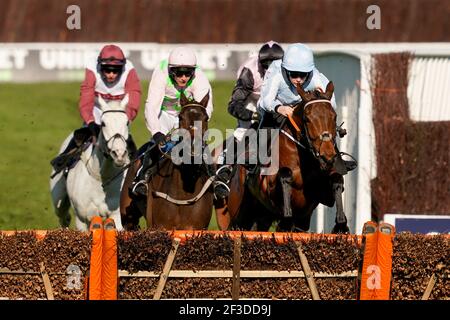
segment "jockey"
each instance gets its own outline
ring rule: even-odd
[[[301,101],[301,98],[297,92],[296,86],[301,85],[305,91],[312,91],[319,88],[324,92],[329,81],[315,66],[313,54],[312,50],[306,45],[299,43],[295,43],[288,47],[282,60],[274,61],[267,71],[261,91],[261,96],[258,102],[258,108],[263,112],[269,112],[275,114],[279,114],[285,117],[292,116],[293,112],[293,106]],[[352,161],[344,161],[348,171],[353,170],[356,166],[356,162]],[[335,93],[330,100],[332,107],[336,109]]]
[[[64,168],[74,151],[79,148],[80,144],[85,142],[91,137],[97,138],[100,131],[101,117],[101,111],[98,105],[97,97],[101,96],[105,101],[116,100],[122,100],[127,93],[129,97],[129,100],[126,111],[129,121],[132,122],[136,117],[139,109],[141,96],[140,81],[131,61],[127,61],[122,50],[117,45],[106,45],[102,49],[96,61],[87,65],[85,72],[85,78],[81,85],[79,105],[79,110],[84,123],[82,128],[75,131],[74,136],[64,151],[56,158],[52,160],[52,164],[56,170]],[[135,152],[135,147],[130,134],[127,143],[131,152]],[[77,132],[85,134],[80,143],[76,141]]]
[[[273,61],[281,59],[284,53],[283,49],[277,42],[269,41],[264,44],[260,49],[257,55],[252,56],[243,63],[238,70],[237,75],[237,80],[228,105],[228,111],[232,116],[236,118],[238,122],[237,127],[233,134],[234,136],[234,150],[236,148],[237,143],[241,142],[247,130],[258,118],[258,114],[256,108],[257,102],[260,96],[261,89],[266,71]],[[232,166],[224,165],[227,149],[232,146],[224,146],[222,154],[219,158],[218,163],[221,167],[218,171],[222,180],[228,182],[232,174]],[[232,155],[237,156],[236,151]]]
[[[257,56],[250,57],[238,70],[238,78],[232,94],[231,99],[228,105],[228,112],[238,120],[238,127],[235,131],[234,135],[237,140],[241,141],[246,129],[250,127],[252,118],[256,111],[256,104],[259,98],[264,76],[272,61],[282,59],[284,52],[280,45],[273,41],[269,41],[261,47]]]
[[[177,47],[170,52],[169,58],[161,61],[158,67],[154,71],[149,86],[147,100],[145,106],[145,117],[146,125],[152,136],[152,140],[141,148],[140,154],[156,143],[165,146],[164,152],[168,152],[172,146],[170,142],[166,142],[168,133],[179,127],[179,123],[178,115],[181,110],[180,101],[180,96],[182,92],[189,99],[193,99],[198,102],[209,93],[209,98],[206,110],[209,121],[213,110],[212,88],[205,74],[197,64],[197,59],[193,50],[187,47]],[[137,175],[131,187],[131,192],[136,195],[147,195],[146,180],[146,172],[153,165],[150,153],[146,153],[142,162],[142,166]]]

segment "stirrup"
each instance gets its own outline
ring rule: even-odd
[[[213,190],[214,188],[214,197],[216,200],[218,199],[222,199],[227,198],[230,192],[230,189],[227,184],[221,181],[216,181],[215,180]]]
[[[142,195],[146,196],[148,192],[148,188],[147,184],[145,180],[141,180],[134,184],[134,185],[131,190],[131,192],[135,195]],[[143,187],[145,190],[145,191],[142,189]]]
[[[224,184],[228,183],[231,178],[232,171],[233,169],[232,165],[222,165],[216,172],[216,176],[219,180],[216,182],[224,182]]]

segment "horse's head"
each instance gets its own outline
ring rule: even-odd
[[[179,114],[179,127],[187,130],[191,133],[191,138],[194,138],[195,134],[198,134],[198,130],[201,130],[202,136],[206,132],[208,123],[208,116],[206,111],[206,107],[208,103],[209,99],[209,91],[203,98],[200,102],[190,101],[182,92],[180,98],[180,104],[182,108]],[[201,128],[198,126],[201,125]]]
[[[333,108],[330,101],[334,90],[334,86],[332,82],[328,83],[325,93],[321,91],[317,90],[310,92],[305,92],[301,86],[297,86],[297,90],[303,101],[294,109],[294,118],[303,126],[302,133],[309,145],[310,150],[314,156],[318,159],[322,170],[329,170],[332,168],[337,155],[335,146],[336,130],[336,113]]]
[[[122,101],[109,101],[108,103],[99,96],[98,98],[101,111],[102,111],[101,122],[101,133],[99,137],[99,145],[105,155],[111,157],[115,165],[119,167],[123,167],[129,163],[129,159],[127,147],[127,141],[129,133],[128,126],[128,118],[125,110],[128,103],[128,95],[126,95]]]
[[[200,102],[190,101],[182,91],[180,98],[181,111],[179,114],[179,127],[188,131],[191,139],[192,145],[193,147],[197,142],[200,143],[203,149],[203,139],[204,135],[208,128],[208,115],[206,111],[206,107],[208,103],[209,99],[209,92],[204,96]],[[202,150],[198,150],[197,151],[195,147],[191,148],[193,157],[194,155],[194,151],[202,152]],[[201,142],[196,140],[200,138]]]

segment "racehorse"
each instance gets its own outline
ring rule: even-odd
[[[99,105],[101,112],[101,130],[97,139],[81,153],[80,159],[68,173],[61,172],[53,176],[50,180],[50,187],[53,205],[62,227],[69,227],[71,218],[69,211],[71,204],[75,213],[75,224],[77,229],[83,231],[88,230],[91,218],[96,215],[113,218],[118,230],[123,229],[121,223],[119,205],[121,187],[125,174],[123,169],[130,161],[126,142],[129,136],[128,119],[125,109],[128,102],[128,95],[121,101],[115,101],[105,102],[102,97],[98,97]],[[71,134],[63,143],[60,152],[66,148],[72,136]]]
[[[227,205],[229,211],[228,222],[230,227],[248,230],[254,228],[261,230],[268,230],[274,221],[279,221],[277,231],[307,231],[310,226],[311,215],[319,203],[332,207],[336,202],[336,223],[333,229],[332,233],[345,233],[349,231],[342,203],[343,181],[343,176],[336,171],[335,163],[339,158],[335,140],[336,136],[336,114],[330,102],[334,89],[332,82],[327,85],[325,94],[318,90],[311,92],[305,92],[301,86],[297,87],[297,91],[302,98],[301,102],[294,107],[293,116],[284,119],[281,125],[278,137],[279,150],[271,150],[272,154],[279,151],[279,169],[276,174],[266,175],[259,175],[260,168],[256,169],[254,174],[249,174],[244,165],[239,165],[231,181],[231,190]]]
[[[157,152],[153,153],[152,160],[154,161],[153,172],[147,184],[147,197],[143,199],[130,198],[129,190],[136,173],[141,164],[139,159],[129,170],[122,189],[121,198],[121,212],[122,222],[125,228],[130,230],[138,228],[139,218],[145,216],[148,228],[163,229],[169,230],[174,229],[207,229],[212,215],[213,195],[211,188],[212,176],[211,168],[202,161],[195,163],[174,163],[168,152],[164,152],[159,145],[154,145]],[[198,124],[201,124],[201,135],[202,139],[208,127],[208,116],[206,112],[206,108],[209,98],[209,93],[199,102],[189,101],[182,92],[180,99],[181,110],[179,114],[179,128],[187,130],[191,143],[191,148],[195,143],[195,137],[199,131]],[[202,141],[201,152],[204,146]],[[141,147],[140,155],[144,148]],[[195,152],[195,147],[190,149]],[[192,158],[195,153],[191,152]]]

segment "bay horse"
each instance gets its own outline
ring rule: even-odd
[[[320,91],[306,92],[300,86],[296,88],[302,100],[294,108],[292,117],[284,118],[279,131],[278,140],[279,149],[270,152],[279,152],[279,169],[276,174],[266,175],[260,175],[260,168],[250,175],[245,166],[239,164],[231,182],[231,190],[227,205],[228,214],[228,227],[249,230],[256,227],[257,230],[268,230],[274,221],[279,221],[277,231],[307,231],[310,226],[311,215],[319,203],[332,207],[336,202],[336,223],[332,231],[334,233],[345,233],[349,231],[342,203],[343,181],[343,176],[335,171],[335,163],[339,158],[335,140],[336,136],[336,114],[330,102],[334,89],[333,83],[329,82],[324,93]],[[223,216],[221,221],[226,220]],[[222,227],[227,225],[223,223]]]
[[[172,230],[173,229],[196,230],[208,228],[212,214],[213,200],[213,193],[210,185],[212,181],[210,169],[204,162],[198,163],[174,163],[169,155],[156,148],[156,155],[151,157],[156,163],[155,171],[147,182],[147,197],[139,199],[130,197],[129,189],[141,164],[140,160],[136,161],[127,174],[121,193],[121,212],[122,222],[126,230],[138,229],[139,217],[145,216],[148,228]],[[179,114],[179,128],[188,130],[191,141],[191,148],[195,142],[195,135],[198,130],[198,124],[201,123],[201,135],[202,139],[208,127],[208,116],[206,112],[206,108],[209,98],[209,93],[199,102],[187,100],[183,92],[180,97],[181,110]],[[203,143],[201,152],[203,152]]]
[[[92,217],[99,215],[106,218],[111,217],[114,221],[117,229],[122,230],[119,207],[120,191],[125,175],[124,169],[130,161],[127,146],[127,140],[129,136],[128,118],[125,110],[128,102],[128,95],[121,101],[109,101],[108,103],[99,96],[98,99],[101,112],[101,129],[98,139],[85,150],[81,154],[80,160],[65,175],[63,171],[55,175],[53,169],[50,181],[50,187],[53,205],[62,227],[69,227],[71,218],[69,211],[71,204],[75,213],[75,224],[77,229],[81,231],[87,231]],[[70,134],[63,143],[60,152],[65,149],[72,137]]]

